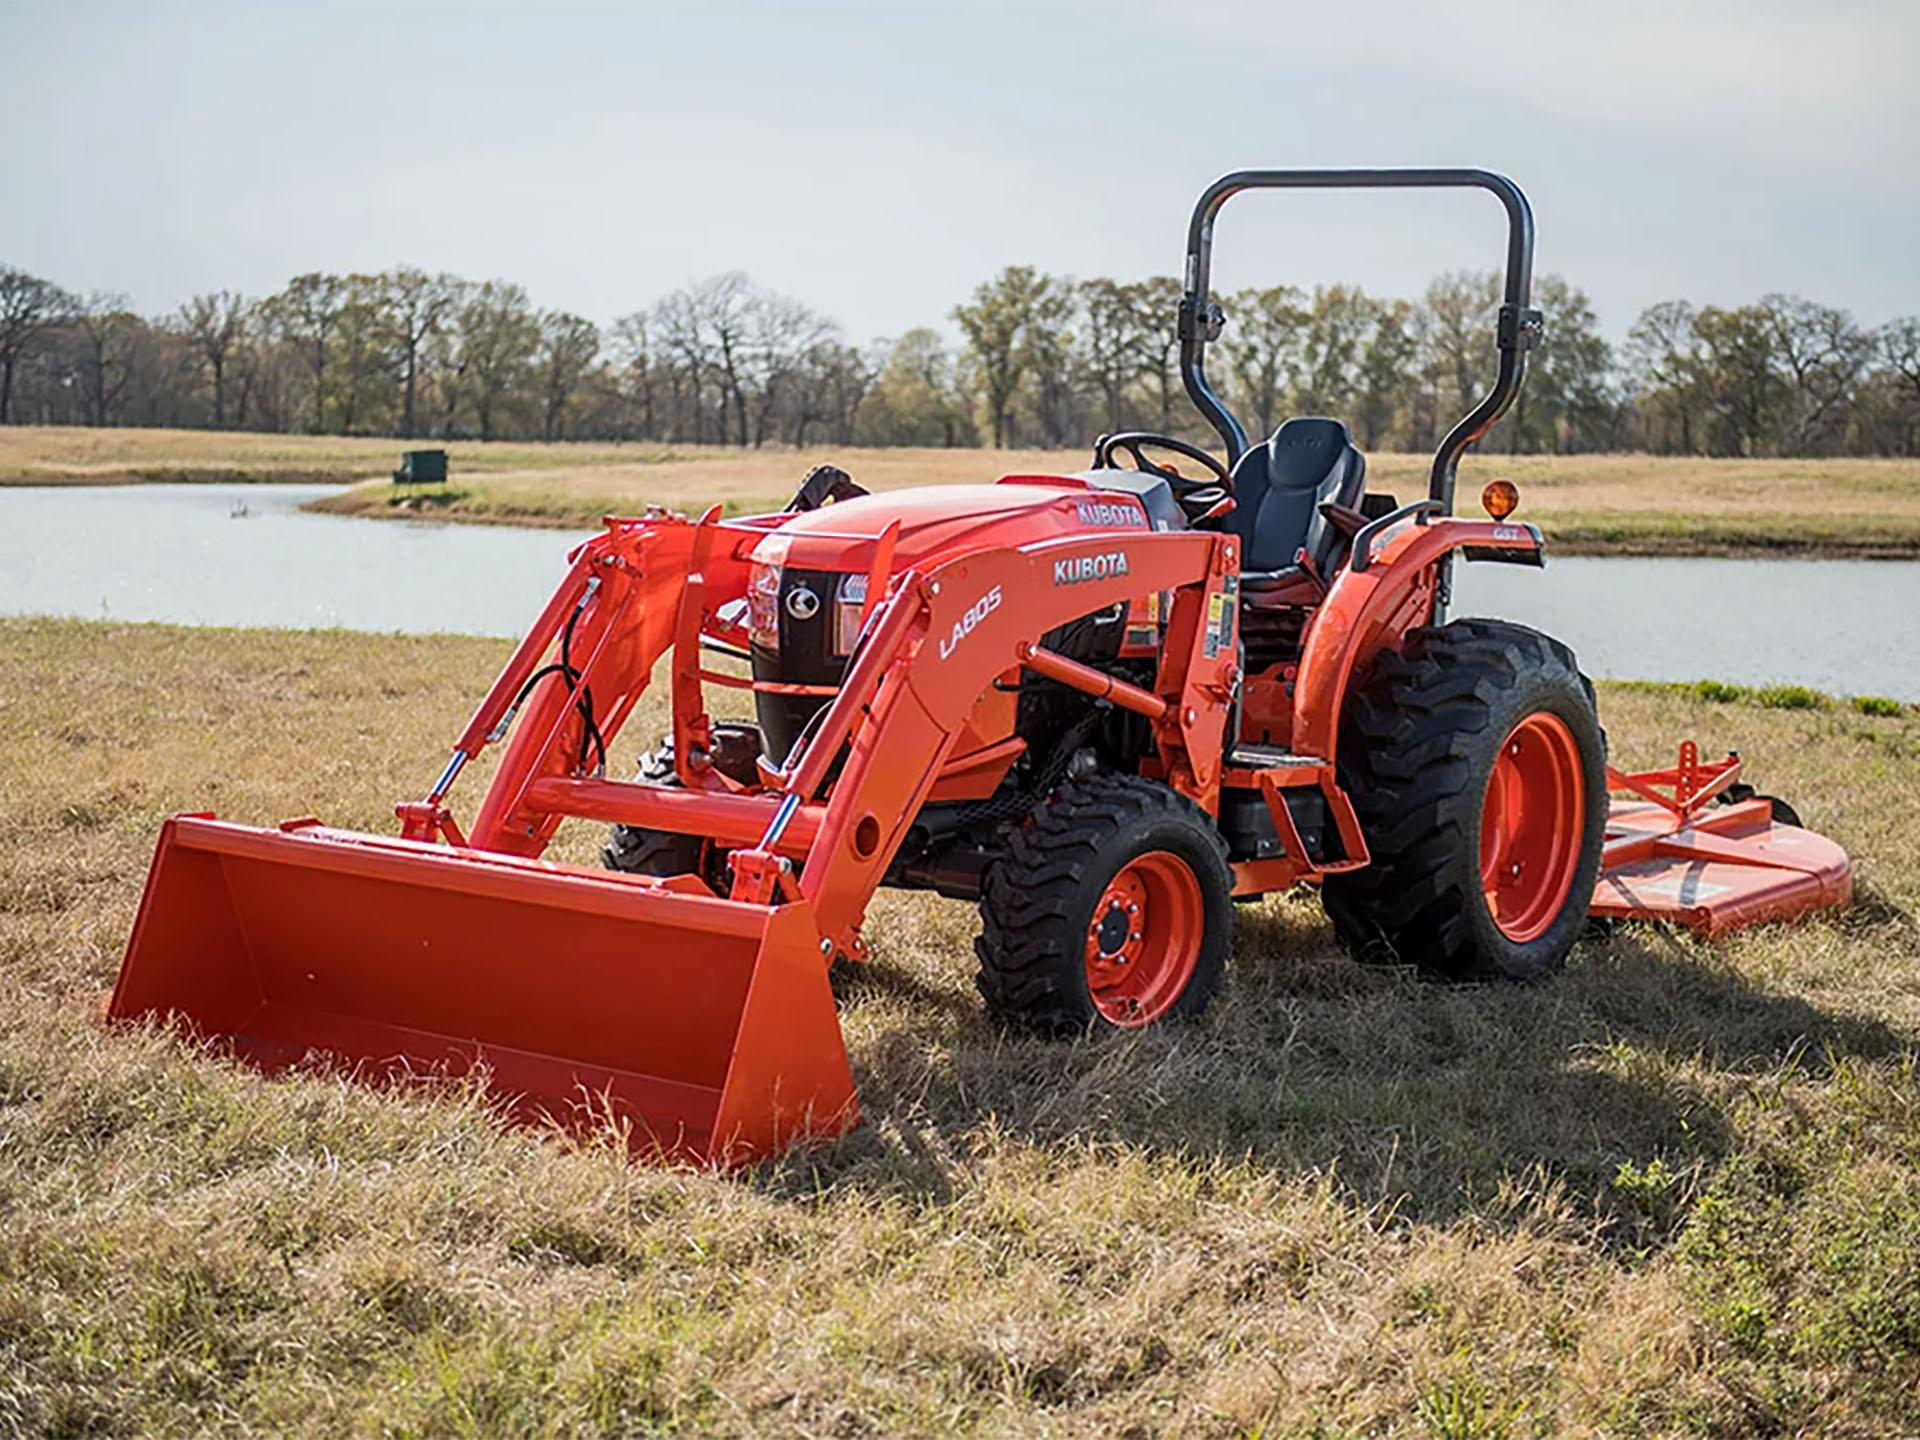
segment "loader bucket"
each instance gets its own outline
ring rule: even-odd
[[[371,1079],[482,1073],[490,1090],[514,1116],[578,1128],[621,1125],[636,1149],[696,1163],[739,1164],[848,1129],[857,1117],[849,1068],[811,910],[805,905],[759,906],[715,898],[689,880],[662,882],[296,823],[273,831],[178,815],[163,830],[108,1014],[115,1020],[173,1016],[269,1071],[318,1056]]]

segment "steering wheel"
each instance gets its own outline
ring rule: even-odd
[[[1170,466],[1157,465],[1142,454],[1142,446],[1168,450],[1195,461],[1206,467],[1230,496],[1232,489],[1230,473],[1213,455],[1198,447],[1168,436],[1147,432],[1117,432],[1099,437],[1094,448],[1093,465],[1095,469],[1114,468],[1113,451],[1121,450],[1131,457],[1137,470],[1157,475],[1180,487],[1195,488],[1208,483],[1182,474]]]

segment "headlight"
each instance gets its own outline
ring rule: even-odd
[[[756,562],[751,567],[747,593],[749,605],[749,634],[753,643],[767,650],[777,652],[779,648],[779,604],[783,573],[782,565]]]
[[[864,574],[847,574],[840,580],[836,596],[833,638],[833,654],[838,657],[850,655],[859,635],[862,614],[868,590],[868,577]]]

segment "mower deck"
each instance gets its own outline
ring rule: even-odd
[[[1774,820],[1772,800],[1757,796],[1728,803],[1719,801],[1740,769],[1737,755],[1714,767],[1701,767],[1692,743],[1686,743],[1676,769],[1626,775],[1610,772],[1613,786],[1644,798],[1614,803],[1610,811],[1600,877],[1589,912],[1598,919],[1666,919],[1712,940],[1749,926],[1792,919],[1817,910],[1847,905],[1852,895],[1851,863],[1839,844],[1803,828]]]

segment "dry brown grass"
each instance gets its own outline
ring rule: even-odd
[[[1899,557],[1920,554],[1920,460],[1725,461],[1622,455],[1555,457],[1471,456],[1459,475],[1460,511],[1478,515],[1478,489],[1496,475],[1511,478],[1523,488],[1522,516],[1538,522],[1561,553],[1718,554],[1747,552]],[[871,489],[992,480],[1003,474],[1084,469],[1085,451],[898,450],[733,452],[591,464],[568,470],[506,471],[412,492],[377,483],[315,503],[315,509],[392,518],[433,518],[502,523],[592,526],[606,513],[634,513],[650,503],[694,512],[719,503],[731,514],[779,508],[810,464],[838,462]],[[1369,457],[1370,486],[1409,499],[1424,492],[1431,457],[1388,453]]]
[[[605,513],[635,513],[650,503],[696,512],[718,502],[732,514],[778,508],[813,463],[838,462],[871,489],[990,480],[1007,473],[1082,469],[1088,452],[823,448],[746,451],[690,446],[453,442],[450,486],[397,488],[385,483],[404,441],[194,432],[13,427],[0,429],[0,483],[102,483],[133,480],[371,480],[361,488],[317,503],[316,509],[372,516],[579,527],[595,525]],[[1540,523],[1561,553],[1781,553],[1912,557],[1920,555],[1920,460],[1710,460],[1623,455],[1553,457],[1480,455],[1466,461],[1460,479],[1461,512],[1478,513],[1474,500],[1486,479],[1505,475],[1523,486],[1522,516]],[[1369,458],[1372,486],[1409,498],[1422,493],[1429,457],[1380,453]]]
[[[1284,897],[1244,912],[1229,989],[1202,1022],[1128,1040],[1045,1044],[999,1034],[971,994],[970,909],[931,898],[882,895],[869,926],[878,959],[843,987],[842,1010],[867,1122],[845,1143],[741,1176],[661,1172],[495,1128],[475,1104],[372,1094],[321,1078],[271,1083],[156,1034],[102,1033],[90,1006],[115,973],[159,819],[187,807],[259,822],[304,812],[384,830],[393,798],[418,792],[506,647],[501,642],[0,621],[0,954],[0,1434],[1091,1434],[1452,1436],[1911,1433],[1920,1419],[1920,850],[1920,717],[1708,703],[1674,688],[1601,687],[1616,756],[1651,763],[1683,735],[1730,747],[1857,855],[1863,902],[1849,917],[1751,934],[1716,949],[1637,927],[1581,948],[1566,975],[1539,987],[1445,990],[1342,960],[1311,897]],[[657,713],[616,746],[629,758]]]
[[[265,434],[162,429],[0,426],[0,484],[110,484],[144,482],[225,482],[342,483],[390,475],[402,450],[416,446],[446,448],[458,473],[587,469],[595,465],[700,453],[701,447],[645,445],[523,443]]]
[[[598,458],[592,463],[561,470],[506,471],[472,479],[456,478],[445,487],[395,487],[389,484],[370,485],[316,502],[309,508],[334,513],[568,527],[592,526],[609,513],[635,514],[651,503],[696,513],[718,503],[729,515],[777,510],[787,502],[811,466],[830,462],[848,470],[871,491],[920,485],[989,482],[1011,473],[1056,473],[1084,468],[1088,457],[1083,452],[848,447],[816,450],[681,450],[663,457]]]

